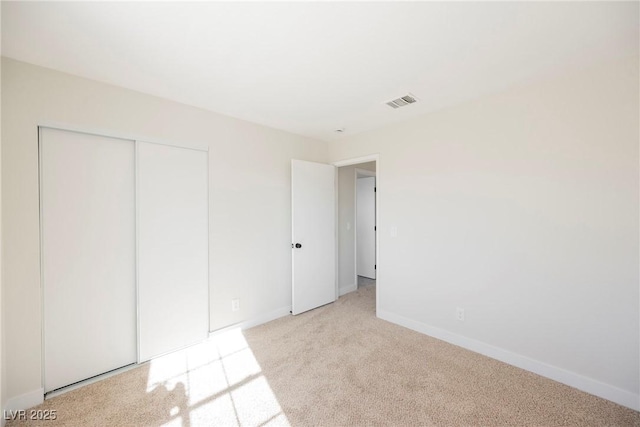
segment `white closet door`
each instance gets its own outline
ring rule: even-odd
[[[135,255],[134,142],[67,131],[42,128],[40,132],[41,212],[41,235],[44,323],[44,387],[47,392],[135,362],[136,357]]]
[[[142,142],[137,142],[137,185],[138,251],[139,341],[139,361],[145,361],[158,355],[182,348],[205,339],[208,335],[208,180],[207,152]]]

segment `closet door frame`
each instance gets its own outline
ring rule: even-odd
[[[39,226],[39,261],[40,273],[41,355],[41,385],[44,392],[45,380],[45,334],[44,281],[43,232],[43,206],[41,198],[43,186],[42,179],[42,162],[40,148],[40,133],[42,129],[49,129],[73,132],[96,136],[132,141],[134,145],[134,193],[135,215],[136,222],[135,227],[135,291],[136,325],[135,329],[136,341],[136,361],[133,366],[145,363],[140,361],[139,310],[138,254],[137,191],[137,151],[139,141],[179,148],[202,151],[207,154],[207,273],[207,324],[206,329],[210,333],[210,269],[210,206],[209,193],[210,187],[209,178],[209,147],[203,144],[187,143],[181,143],[153,138],[148,138],[140,135],[114,132],[110,130],[80,126],[56,121],[42,121],[36,127],[37,135]],[[91,383],[127,369],[128,367],[123,368],[101,374],[64,388],[64,390],[70,390]]]

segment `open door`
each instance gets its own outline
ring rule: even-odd
[[[332,165],[296,160],[292,160],[292,314],[298,314],[332,302],[336,300],[335,239],[335,169]]]
[[[357,238],[356,236],[357,250],[356,271],[358,276],[362,276],[372,279],[376,279],[376,229],[375,206],[376,189],[375,176],[357,178],[356,188]]]

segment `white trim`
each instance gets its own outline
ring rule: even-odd
[[[39,388],[12,398],[7,400],[5,407],[3,409],[3,416],[5,413],[5,411],[9,411],[22,410],[28,409],[38,405],[44,402],[44,388]],[[2,418],[4,419],[4,415]]]
[[[291,314],[291,307],[287,306],[272,311],[238,323],[234,324],[215,330],[209,332],[209,338],[228,331],[234,329],[240,328],[242,330],[249,329],[289,315]]]
[[[380,154],[371,154],[355,158],[339,160],[331,163],[333,165],[337,167],[347,166],[370,162],[375,162],[376,168],[376,188],[381,188],[381,173]],[[380,248],[379,227],[381,222],[379,213],[381,204],[380,197],[380,192],[376,192],[376,204],[375,208],[376,228],[376,266],[380,266],[384,264],[380,261]],[[378,307],[380,307],[380,292],[381,286],[384,286],[380,279],[380,270],[382,269],[376,267],[376,313],[378,313]],[[357,259],[354,258],[355,283],[357,284]],[[357,235],[355,220],[354,222],[354,235]],[[354,195],[354,206],[355,204],[355,193]],[[354,218],[355,216],[355,208],[354,210]],[[354,238],[354,240],[354,246],[356,243]],[[339,263],[337,267],[339,268]]]
[[[340,202],[339,204],[340,196],[339,189],[340,185],[339,172],[339,168],[334,165],[334,243],[334,264],[335,268],[334,281],[335,294],[334,303],[342,295],[340,292],[340,217],[339,212]]]
[[[616,387],[546,363],[479,341],[472,339],[386,311],[378,310],[376,314],[379,318],[461,347],[556,381],[637,411],[640,410],[640,395]]]
[[[280,308],[248,320],[242,322],[238,325],[242,330],[247,329],[264,324],[282,317],[290,316],[291,308],[292,307],[288,306],[286,307],[282,307]]]
[[[207,225],[207,330],[210,330],[211,324],[211,308],[212,304],[211,297],[211,267],[212,263],[211,258],[211,212],[212,212],[211,208],[210,163],[210,154],[207,150],[207,158],[206,162],[207,174]]]
[[[38,244],[39,266],[40,270],[39,278],[40,306],[40,339],[41,347],[40,384],[44,394],[45,370],[46,359],[45,350],[45,327],[44,323],[45,313],[44,288],[44,262],[43,239],[43,191],[42,168],[42,150],[43,136],[42,129],[39,125],[37,129],[38,137],[37,145],[38,153],[38,204],[39,226],[38,235],[39,239]]]
[[[158,138],[151,138],[137,134],[130,134],[123,132],[115,132],[109,129],[78,126],[70,124],[53,121],[45,121],[38,123],[38,128],[46,128],[87,134],[91,135],[136,141],[145,142],[162,145],[191,149],[201,151],[209,151],[209,147],[207,144],[187,143],[176,141],[171,141]]]
[[[136,363],[142,364],[140,346],[140,340],[141,334],[140,329],[140,291],[139,268],[139,244],[140,240],[139,231],[139,223],[140,225],[139,214],[139,181],[138,177],[139,169],[139,146],[140,141],[134,139],[134,213],[135,253],[135,288],[136,332]]]
[[[358,284],[358,220],[357,222],[358,214],[358,193],[357,186],[358,172],[359,168],[354,168],[353,181],[353,221],[352,219],[353,227],[353,283]]]
[[[372,161],[379,162],[379,154],[373,154],[355,158],[345,159],[333,162],[331,164],[337,167],[349,166],[351,165],[371,162]],[[376,170],[377,173],[377,167]]]
[[[293,309],[294,293],[295,270],[294,249],[295,240],[294,231],[294,219],[295,209],[293,193],[294,189],[294,171],[293,165],[295,159],[292,158],[289,163],[289,186],[290,214],[290,238],[291,246],[292,250],[290,251],[291,269],[291,286],[290,290],[291,302]],[[210,334],[211,337],[211,331]]]
[[[339,296],[342,296],[348,293],[353,292],[357,290],[357,284],[352,284],[340,288],[339,291]]]
[[[357,288],[358,280],[358,215],[358,187],[357,183],[359,170],[363,169],[354,168],[353,185],[353,252],[354,267],[353,270],[354,276],[353,280]]]

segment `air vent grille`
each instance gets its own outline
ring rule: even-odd
[[[417,98],[416,98],[412,95],[409,94],[385,103],[389,106],[395,109],[409,105],[414,103],[417,102]]]

